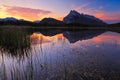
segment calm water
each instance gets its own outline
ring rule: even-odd
[[[65,31],[61,33],[53,34],[46,33],[42,32],[34,32],[26,34],[21,34],[21,32],[17,33],[12,31],[14,33],[12,33],[7,30],[9,33],[3,31],[3,32],[0,36],[1,36],[0,47],[0,80],[120,80],[120,33],[107,31],[76,31],[78,32],[70,31]],[[15,34],[19,34],[17,35],[13,35]],[[22,37],[17,36],[19,35]]]

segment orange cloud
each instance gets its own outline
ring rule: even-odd
[[[6,16],[7,15],[19,18],[25,19],[34,20],[44,18],[42,17],[52,13],[53,12],[45,10],[39,9],[34,9],[30,8],[20,7],[14,6],[2,5],[1,9],[2,8],[2,9],[6,9],[4,11],[5,14],[6,12]],[[0,8],[0,12],[1,10]]]
[[[120,11],[116,12],[108,12],[104,11],[100,11],[95,13],[94,12],[94,16],[95,16],[103,20],[108,21],[120,21],[120,15],[119,17]]]
[[[62,15],[56,18],[57,19],[61,21],[63,20],[63,18],[67,15],[65,14]]]
[[[62,21],[64,17],[65,16],[61,16],[56,19]]]

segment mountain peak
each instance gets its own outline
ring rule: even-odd
[[[92,25],[105,25],[106,23],[99,19],[93,16],[86,14],[80,13],[74,10],[71,10],[69,14],[65,17],[64,17],[63,21],[68,24],[72,24],[70,23],[75,24],[79,24]]]
[[[71,10],[70,13],[79,13],[75,10]]]
[[[74,10],[71,10],[69,14],[67,15],[80,15],[80,13]]]

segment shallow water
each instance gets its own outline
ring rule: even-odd
[[[107,31],[80,31],[74,32],[68,31],[64,31],[64,32],[56,34],[50,35],[49,36],[44,34],[44,33],[39,32],[35,32],[31,34],[28,35],[30,40],[30,47],[28,46],[27,50],[22,49],[18,49],[20,46],[16,49],[15,49],[17,54],[11,55],[13,53],[8,51],[12,48],[3,50],[3,46],[5,45],[0,45],[1,46],[2,46],[0,53],[0,80],[114,80],[119,80],[120,78],[120,33],[113,32]],[[18,55],[18,54],[22,54],[23,55]]]

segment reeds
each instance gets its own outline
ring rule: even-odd
[[[9,54],[14,55],[19,55],[19,56],[23,53],[28,49],[30,48],[30,40],[29,35],[28,35],[20,29],[16,28],[6,28],[8,29],[1,28],[0,31],[0,49],[3,51],[7,51]]]

